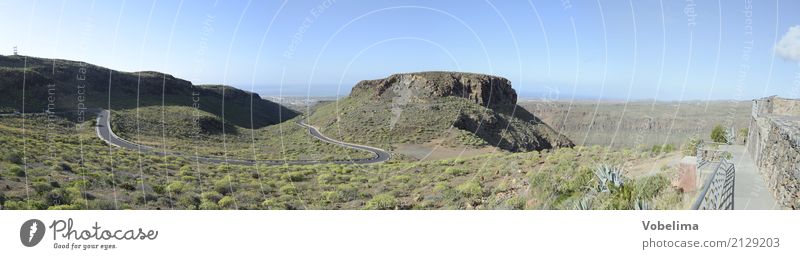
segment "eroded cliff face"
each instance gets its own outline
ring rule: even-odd
[[[794,209],[800,209],[800,108],[800,100],[785,99],[776,96],[754,100],[751,124],[747,143],[749,152],[759,168],[759,172],[767,178],[768,184],[779,203],[783,206]]]
[[[353,94],[372,94],[376,96],[380,96],[386,93],[404,93],[413,98],[431,98],[452,96],[465,98],[481,106],[492,107],[515,106],[517,101],[517,93],[512,89],[510,80],[500,77],[480,74],[456,72],[420,72],[418,73],[394,74],[384,79],[360,81],[353,89]]]
[[[324,110],[311,118],[320,120],[319,125],[323,131],[335,125],[338,131],[345,132],[343,139],[361,143],[371,143],[376,140],[383,140],[381,144],[427,144],[443,142],[484,147],[492,146],[511,151],[527,151],[574,146],[569,139],[551,128],[535,116],[517,105],[517,94],[507,79],[496,76],[458,72],[420,72],[414,73],[395,74],[383,79],[361,81],[353,88],[349,97],[339,102],[338,116],[323,116]]]

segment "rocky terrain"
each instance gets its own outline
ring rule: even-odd
[[[455,72],[419,72],[421,73],[396,74],[383,79],[361,81],[353,88],[351,96],[357,96],[363,93],[371,94],[375,97],[383,96],[387,92],[393,92],[405,103],[419,101],[423,99],[452,96],[465,98],[479,105],[487,107],[503,107],[516,105],[517,99],[517,94],[511,87],[511,82],[505,78],[480,74]]]
[[[516,105],[518,95],[506,78],[487,75],[455,72],[422,72],[392,75],[384,79],[360,81],[353,89],[350,96],[342,100],[319,107],[309,119],[312,124],[318,125],[324,133],[349,141],[382,145],[388,148],[394,148],[400,145],[423,145],[439,147],[497,147],[510,151],[526,151],[573,146],[571,141],[551,128],[532,114]]]
[[[612,146],[616,148],[649,148],[654,145],[662,145],[669,144],[679,147],[692,137],[708,139],[712,128],[717,124],[729,126],[733,125],[735,130],[748,127],[750,110],[750,101],[693,101],[669,102],[635,101],[630,102],[614,101],[562,101],[541,101],[529,100],[519,102],[522,107],[535,114],[554,129],[566,135],[578,145],[591,145]]]

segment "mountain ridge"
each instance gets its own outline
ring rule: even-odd
[[[0,110],[8,112],[13,111],[40,112],[47,108],[68,109],[87,107],[123,110],[149,106],[185,106],[194,107],[220,117],[233,124],[247,128],[258,128],[278,123],[296,117],[299,113],[273,102],[262,99],[260,95],[229,86],[211,85],[196,85],[189,81],[156,71],[124,72],[79,61],[52,59],[12,55],[6,56],[0,55],[0,91],[6,94],[0,96]],[[224,98],[220,91],[225,88]],[[223,110],[223,97],[225,101]]]

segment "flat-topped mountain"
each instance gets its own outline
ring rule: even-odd
[[[0,112],[23,111],[23,103],[25,112],[41,112],[48,108],[71,110],[81,108],[110,108],[114,110],[126,110],[138,107],[166,106],[195,107],[214,116],[222,117],[224,88],[224,122],[247,128],[253,127],[258,128],[275,124],[296,117],[298,113],[273,102],[263,99],[257,94],[248,92],[228,86],[210,85],[195,85],[189,81],[166,74],[151,71],[135,72],[123,72],[82,62],[76,61],[19,56],[0,56],[0,105]]]
[[[551,128],[532,114],[516,105],[517,95],[509,80],[501,77],[480,74],[456,72],[418,72],[392,75],[383,79],[360,81],[347,98],[319,107],[309,120],[312,124],[317,125],[326,133],[348,141],[381,145],[387,148],[394,148],[410,145],[418,145],[454,147],[468,146],[473,147],[489,147],[494,146],[511,151],[527,151],[572,146],[571,141]]]
[[[516,92],[512,89],[510,81],[505,78],[481,74],[457,72],[421,72],[419,73],[396,74],[383,79],[361,81],[352,89],[352,95],[371,94],[378,96],[382,95],[388,91],[414,98],[429,98],[453,96],[465,98],[483,106],[489,107],[510,106],[516,105],[517,99]]]

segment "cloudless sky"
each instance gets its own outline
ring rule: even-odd
[[[223,83],[265,94],[314,95],[346,95],[358,80],[381,78],[394,73],[433,70],[455,70],[498,75],[508,78],[522,96],[549,96],[554,98],[655,99],[746,99],[775,94],[788,97],[800,97],[800,66],[797,61],[784,60],[773,51],[775,45],[791,26],[800,24],[800,4],[796,1],[753,1],[751,9],[746,1],[659,1],[653,0],[603,1],[547,0],[497,1],[468,0],[450,1],[378,1],[318,0],[286,1],[18,1],[0,1],[0,53],[10,55],[14,45],[25,55],[83,61],[123,71],[160,71],[198,83]]]

